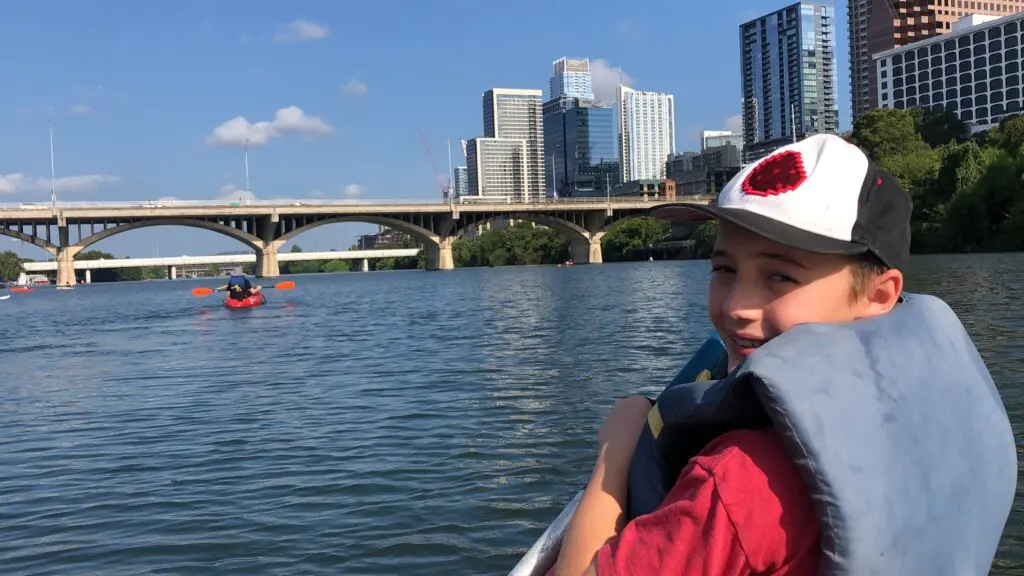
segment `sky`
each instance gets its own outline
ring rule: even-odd
[[[245,194],[244,140],[249,135],[250,192],[255,198],[390,199],[442,199],[436,173],[420,134],[424,134],[439,172],[447,172],[449,137],[453,165],[465,164],[459,142],[482,134],[481,94],[492,87],[544,89],[546,99],[552,62],[562,56],[590,58],[596,96],[613,99],[620,70],[627,85],[675,94],[678,151],[698,150],[701,130],[740,129],[739,24],[791,3],[766,0],[685,3],[678,0],[634,0],[625,11],[621,2],[594,0],[586,2],[451,0],[395,2],[329,2],[321,0],[181,0],[153,2],[114,0],[38,0],[5,4],[0,42],[0,76],[5,79],[0,95],[0,203],[50,201],[49,120],[53,120],[57,195],[60,201],[199,200]],[[119,256],[196,255],[239,249],[240,243],[210,231],[159,226],[116,235],[92,246]],[[840,116],[842,129],[850,124],[846,1],[835,2]],[[375,231],[371,225],[337,224],[316,229],[294,239],[306,249],[348,248],[358,234]],[[46,253],[17,241],[9,247],[27,257],[42,258]]]

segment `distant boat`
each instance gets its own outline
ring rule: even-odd
[[[6,300],[10,298],[12,296],[9,294],[5,294],[7,295],[0,296],[0,300]]]
[[[72,290],[76,287],[72,286],[57,286],[56,290]]]

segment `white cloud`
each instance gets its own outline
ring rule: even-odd
[[[280,43],[303,42],[321,40],[325,38],[329,35],[329,29],[327,26],[315,23],[307,20],[298,19],[280,27],[274,38],[275,42]]]
[[[104,93],[105,89],[102,85],[97,85],[92,87],[77,87],[73,89],[73,94],[78,97],[83,98],[94,98],[99,96]]]
[[[75,104],[69,108],[68,113],[72,115],[79,116],[83,116],[92,114],[93,108],[86,104]]]
[[[368,88],[365,83],[353,77],[348,83],[341,88],[343,94],[359,96],[366,93]]]
[[[309,191],[308,196],[314,198],[321,198],[324,196],[324,192],[322,190],[316,189],[316,190]]]
[[[726,130],[736,133],[742,133],[742,115],[735,115],[729,117],[724,120],[724,126]]]
[[[0,194],[8,194],[49,191],[51,187],[51,179],[42,177],[31,177],[21,173],[14,173],[10,174],[0,174]],[[95,189],[103,185],[114,184],[120,181],[119,177],[108,175],[79,175],[56,178],[53,182],[53,187],[56,192],[71,192]]]
[[[251,191],[249,191],[238,187],[230,183],[222,186],[219,199],[223,200],[243,202],[251,202],[257,199]]]
[[[356,198],[361,197],[364,191],[364,187],[356,183],[350,183],[345,187],[343,192],[345,197],[350,198]]]
[[[598,100],[615,101],[617,98],[616,90],[619,83],[621,73],[621,81],[624,85],[631,86],[634,84],[634,80],[627,74],[612,66],[604,59],[597,59],[590,62],[590,67],[592,78],[592,85],[595,96]]]
[[[180,199],[174,196],[165,196],[157,199],[156,201],[159,202],[163,201],[164,202],[172,202],[179,201]]]
[[[334,129],[318,117],[308,115],[300,108],[295,105],[277,110],[274,120],[250,123],[245,117],[240,116],[227,121],[216,127],[207,138],[208,143],[220,146],[244,146],[247,139],[250,146],[264,146],[272,139],[281,137],[288,134],[299,134],[307,137],[331,135]]]

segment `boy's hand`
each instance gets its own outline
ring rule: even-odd
[[[613,408],[606,418],[598,434],[598,450],[607,466],[617,468],[628,468],[634,455],[639,437],[646,422],[647,416],[653,405],[650,400],[643,396],[636,395],[618,400]]]

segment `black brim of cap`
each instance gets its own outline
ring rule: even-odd
[[[688,203],[665,204],[650,211],[652,217],[669,221],[690,222],[699,222],[713,220],[723,221],[782,245],[812,253],[836,255],[855,255],[869,252],[868,247],[860,244],[819,235],[746,210]]]

